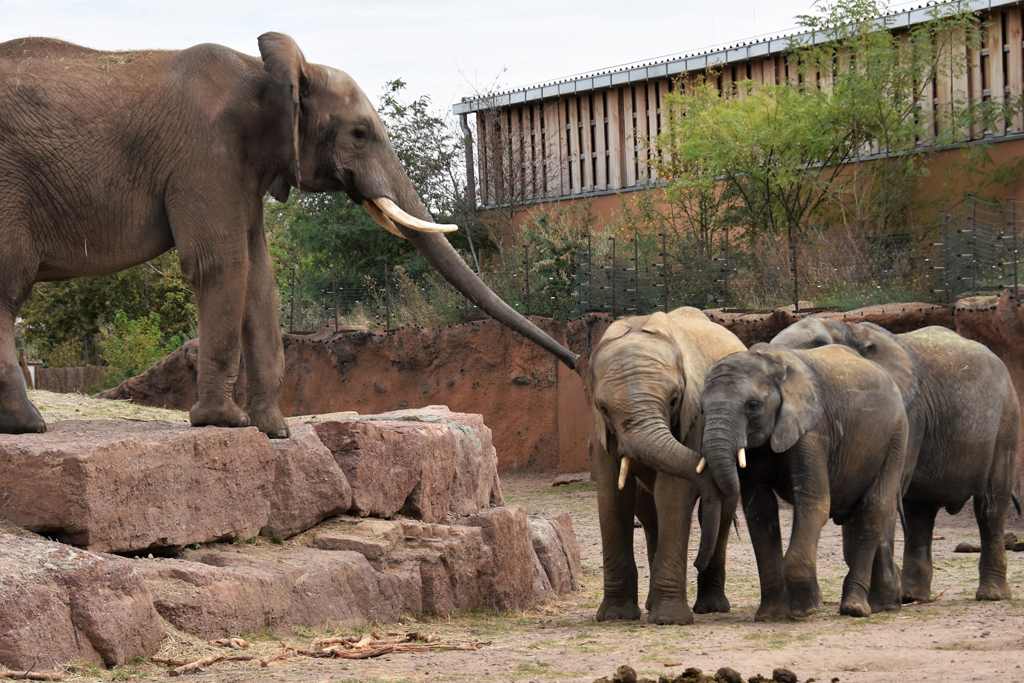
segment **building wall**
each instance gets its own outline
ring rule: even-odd
[[[488,208],[500,203],[531,204],[547,200],[595,196],[648,186],[658,180],[649,163],[656,151],[652,146],[663,125],[663,97],[709,72],[704,70],[621,85],[478,111],[476,137],[480,204]],[[981,13],[981,20],[988,24],[984,46],[967,54],[970,67],[964,75],[936,83],[931,97],[921,101],[922,110],[932,116],[933,126],[942,125],[933,113],[960,96],[968,96],[975,101],[992,98],[993,94],[1020,97],[1024,91],[1024,51],[1021,6],[1007,6]],[[743,94],[734,84],[747,79],[760,84],[779,84],[798,77],[794,56],[770,53],[763,57],[708,65],[720,90],[742,98]],[[998,125],[995,130],[983,130],[977,126],[963,133],[963,141],[1024,133],[1024,115],[1019,114],[1010,121]],[[827,87],[833,75],[817,74],[818,85]],[[952,49],[966,50],[963,44]]]

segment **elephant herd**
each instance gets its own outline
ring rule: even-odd
[[[981,538],[978,601],[1011,598],[1003,537],[1006,513],[1013,497],[1020,411],[1017,397],[1006,366],[988,349],[945,328],[930,327],[897,336],[876,325],[807,317],[782,331],[771,341],[747,349],[733,334],[692,307],[622,319],[612,323],[593,352],[590,365],[596,435],[595,453],[605,592],[596,619],[639,619],[638,574],[632,547],[634,515],[644,529],[651,570],[646,607],[651,624],[692,624],[693,613],[726,612],[731,608],[725,593],[726,545],[737,502],[741,502],[759,573],[761,598],[755,621],[811,615],[822,601],[816,574],[817,547],[822,528],[829,518],[842,527],[843,554],[847,567],[839,609],[843,615],[864,616],[931,599],[931,544],[935,518],[940,507],[955,515],[972,498]],[[698,499],[701,536],[697,558],[697,596],[691,612],[686,593],[687,549],[692,513]],[[792,528],[788,547],[783,551],[778,498],[793,506]],[[896,522],[901,521],[905,538],[902,569],[896,567],[894,549]]]

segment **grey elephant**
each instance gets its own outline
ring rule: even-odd
[[[724,592],[726,544],[737,497],[724,500],[708,473],[699,475],[694,471],[700,458],[702,422],[698,400],[709,364],[745,347],[734,335],[694,308],[680,308],[675,311],[619,320],[610,326],[594,351],[590,363],[595,427],[598,442],[594,447],[598,484],[598,501],[603,553],[604,595],[596,620],[639,619],[638,578],[633,552],[634,514],[640,521],[647,536],[651,573],[647,607],[651,624],[692,624],[693,613],[726,612],[730,606]],[[692,612],[686,596],[687,550],[692,513],[700,497],[701,541],[696,563],[698,570],[696,601]]]
[[[102,52],[50,39],[24,38],[0,45],[0,433],[44,432],[46,423],[27,397],[14,351],[14,318],[36,282],[106,274],[142,263],[175,246],[196,294],[200,337],[198,401],[189,413],[192,425],[254,426],[274,437],[289,433],[276,403],[284,366],[273,273],[265,239],[262,200],[267,191],[283,202],[292,187],[315,192],[343,192],[366,208],[382,227],[412,242],[428,261],[474,304],[572,366],[576,356],[506,305],[475,276],[440,233],[455,227],[435,225],[402,168],[373,105],[346,72],[307,62],[294,40],[280,33],[259,36],[259,59],[210,43],[179,51]],[[247,376],[246,405],[240,409],[231,398],[241,354]]]
[[[832,346],[801,352],[758,343],[748,351],[727,357],[710,367],[700,401],[704,414],[703,453],[720,489],[726,497],[739,491],[760,577],[761,601],[754,620],[806,616],[816,611],[822,598],[816,575],[816,554],[821,528],[829,518],[847,527],[843,554],[849,569],[843,585],[840,613],[853,616],[866,616],[877,610],[899,610],[900,600],[891,544],[887,543],[886,532],[896,513],[907,435],[907,419],[898,387],[883,369],[844,347]],[[777,495],[793,505],[792,534],[784,556],[782,550]],[[872,566],[877,554],[886,567],[887,593],[872,587]]]
[[[931,595],[932,564],[931,549],[935,518],[940,507],[955,515],[972,497],[982,545],[977,600],[998,600],[1011,598],[1003,538],[1006,514],[1014,487],[1020,413],[1018,399],[1007,368],[997,356],[981,344],[966,339],[945,327],[928,327],[898,336],[872,323],[848,323],[834,320],[807,318],[791,325],[772,340],[772,345],[793,348],[813,348],[828,344],[843,344],[884,368],[900,387],[908,413],[909,431],[903,486],[903,504],[907,526],[901,576],[903,602],[928,601]]]

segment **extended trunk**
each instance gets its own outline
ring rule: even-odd
[[[740,446],[736,437],[737,431],[733,428],[708,426],[714,424],[713,416],[708,415],[705,419],[705,429],[703,437],[702,453],[705,458],[719,488],[726,497],[740,494],[740,487],[737,469],[737,457]]]
[[[534,324],[514,310],[483,283],[441,234],[422,232],[398,225],[402,235],[412,243],[439,273],[471,302],[500,322],[548,351],[570,368],[574,370],[577,355],[568,350]]]

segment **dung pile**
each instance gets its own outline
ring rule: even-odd
[[[768,683],[773,681],[777,683],[798,683],[799,680],[795,673],[785,668],[775,668],[770,679],[757,674],[748,678],[745,682],[740,673],[729,667],[722,667],[714,675],[706,674],[699,668],[691,667],[674,677],[659,676],[657,680],[649,678],[638,678],[635,670],[631,666],[624,665],[619,667],[612,677],[607,676],[595,679],[594,683]],[[812,683],[816,679],[810,678],[804,683]],[[834,677],[831,683],[836,683],[840,680]]]

